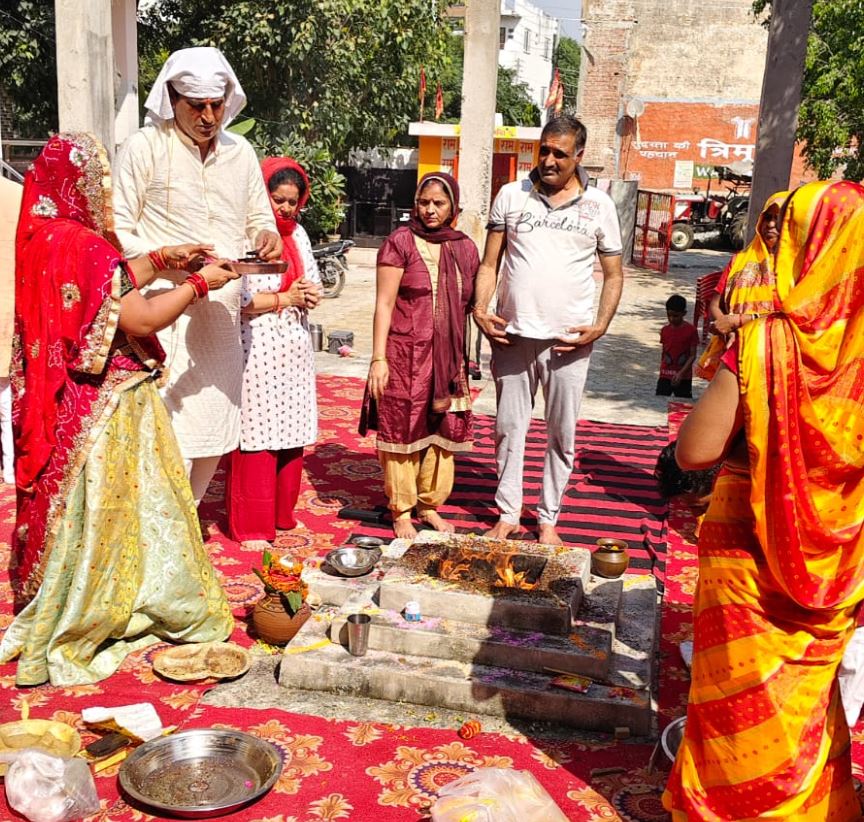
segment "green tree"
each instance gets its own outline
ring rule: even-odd
[[[857,181],[864,179],[864,4],[859,0],[815,0],[806,55],[797,137],[804,143],[803,152],[807,163],[822,177],[829,177],[839,170],[845,178]],[[770,14],[771,0],[756,0],[752,6],[757,15]]]
[[[3,0],[0,4],[0,83],[4,95],[13,105],[13,129],[16,136],[35,139],[47,136],[50,131],[56,131],[58,123],[54,12],[54,0]]]
[[[441,83],[444,108],[440,122],[458,123],[461,115],[464,37],[453,33],[447,40],[444,60],[439,75],[432,77],[427,69],[427,92],[424,102],[424,118],[430,121],[434,117],[437,82]],[[516,80],[516,71],[498,66],[496,97],[496,111],[502,114],[505,125],[534,126],[540,124],[540,112],[538,107],[532,102],[527,85]]]
[[[142,14],[141,41],[144,54],[159,54],[189,45],[214,45],[221,49],[237,72],[250,100],[246,113],[257,121],[255,139],[270,149],[287,137],[325,148],[336,161],[344,161],[352,149],[388,144],[417,113],[417,91],[421,65],[426,67],[427,78],[439,74],[449,30],[443,14],[444,0],[256,0],[158,0]]]
[[[564,96],[563,109],[567,111],[576,111],[577,88],[581,62],[581,48],[576,40],[562,35],[556,47],[552,63],[559,69],[561,79],[564,84]]]

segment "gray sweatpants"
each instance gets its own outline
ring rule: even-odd
[[[542,388],[545,400],[545,415],[547,438],[541,493],[537,513],[539,523],[553,525],[557,522],[563,497],[573,468],[575,456],[575,435],[581,401],[590,361],[591,346],[581,347],[571,352],[559,353],[552,350],[555,340],[536,340],[510,335],[510,346],[493,345],[492,370],[495,381],[497,400],[496,435],[496,456],[499,482],[495,500],[502,521],[518,525],[522,510],[525,443],[538,386]]]

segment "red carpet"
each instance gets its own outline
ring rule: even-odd
[[[626,540],[630,549],[632,572],[654,573],[662,587],[664,577],[666,538],[665,534],[666,504],[658,495],[653,471],[658,453],[667,441],[666,428],[646,427],[579,421],[576,439],[577,458],[572,478],[564,499],[558,526],[559,532],[566,543],[592,549],[599,537],[612,537]],[[439,512],[462,532],[479,532],[491,526],[497,519],[494,498],[497,483],[494,448],[494,418],[478,414],[475,420],[473,451],[458,457],[454,492]],[[532,423],[526,442],[524,485],[524,505],[533,513],[522,521],[532,538],[536,538],[537,523],[534,516],[541,485],[545,445],[544,422],[536,420]],[[389,524],[356,523],[352,533],[389,535]],[[378,476],[377,463],[359,465],[369,457],[356,453],[353,471]],[[379,484],[372,501],[384,512],[387,504]]]
[[[200,705],[200,697],[213,683],[175,684],[159,679],[148,662],[159,646],[129,658],[119,672],[99,685],[62,689],[45,686],[25,690],[14,687],[14,663],[0,666],[0,684],[6,695],[0,702],[0,721],[16,719],[23,700],[29,702],[32,716],[60,720],[79,728],[86,743],[95,738],[81,726],[81,708],[152,700],[165,724],[183,728],[223,726],[245,730],[273,741],[284,753],[285,768],[274,790],[261,801],[228,817],[251,822],[320,822],[326,820],[360,822],[418,822],[442,785],[476,768],[490,765],[529,769],[547,789],[570,820],[665,821],[660,799],[666,769],[647,772],[651,743],[580,738],[552,744],[523,737],[483,733],[463,742],[453,729],[410,728],[348,721],[338,722],[278,710],[228,709]],[[307,529],[280,535],[277,546],[309,556],[342,543],[357,523],[339,520],[335,515],[342,506],[371,507],[383,501],[378,468],[370,442],[355,435],[361,383],[347,378],[320,377],[321,429],[320,443],[307,460],[308,478],[301,495],[299,517]],[[661,645],[660,709],[661,725],[685,712],[687,679],[676,647],[691,634],[690,605],[696,573],[691,538],[694,522],[688,512],[671,507]],[[237,622],[233,640],[248,646],[254,641],[247,632],[246,613],[261,591],[250,567],[260,559],[223,536],[222,475],[211,486],[202,511],[211,556],[234,608]],[[11,622],[11,594],[5,572],[14,513],[13,493],[5,486],[0,493],[0,630]],[[114,822],[151,819],[142,809],[129,807],[117,794],[116,767],[100,774],[96,780],[103,810],[91,819]],[[650,457],[632,463],[609,457],[610,444],[595,444],[591,466],[614,467],[629,484],[644,490]],[[630,440],[634,430],[628,426],[605,426],[609,442]],[[606,473],[602,492],[633,502],[633,487],[614,488]],[[646,532],[659,535],[663,516],[655,510],[646,521]],[[5,794],[0,804],[1,820],[20,819],[5,806]],[[856,733],[856,760],[862,761],[861,735]],[[599,485],[591,467],[586,485]],[[474,490],[469,485],[460,490],[463,499]],[[592,775],[592,771],[612,768],[613,772]],[[677,426],[679,412],[670,419]]]

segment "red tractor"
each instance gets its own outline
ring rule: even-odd
[[[750,189],[752,178],[750,171],[737,164],[733,167],[715,166],[717,177],[726,184],[727,191],[725,195],[711,193],[709,180],[707,191],[703,194],[699,193],[676,195],[670,241],[671,249],[678,251],[684,251],[691,247],[696,234],[716,232],[736,250],[743,247],[746,236]]]

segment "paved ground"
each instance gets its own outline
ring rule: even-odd
[[[688,313],[692,312],[696,278],[702,274],[724,267],[730,253],[701,249],[672,254],[672,264],[667,275],[635,268],[627,268],[623,297],[619,309],[607,335],[596,343],[581,414],[586,419],[662,426],[666,421],[667,398],[655,397],[654,391],[659,363],[659,332],[665,321],[665,301],[673,293],[679,292],[688,299]],[[338,298],[324,301],[312,314],[312,321],[321,323],[326,335],[335,330],[348,330],[354,333],[354,357],[344,358],[324,352],[317,355],[318,373],[366,377],[371,353],[372,316],[375,296],[374,250],[354,248],[349,255],[350,270],[344,290]],[[474,384],[482,389],[474,408],[479,412],[495,414],[494,386],[489,378],[489,345],[484,341],[482,358],[484,380]],[[535,416],[542,416],[542,398],[538,398]]]

